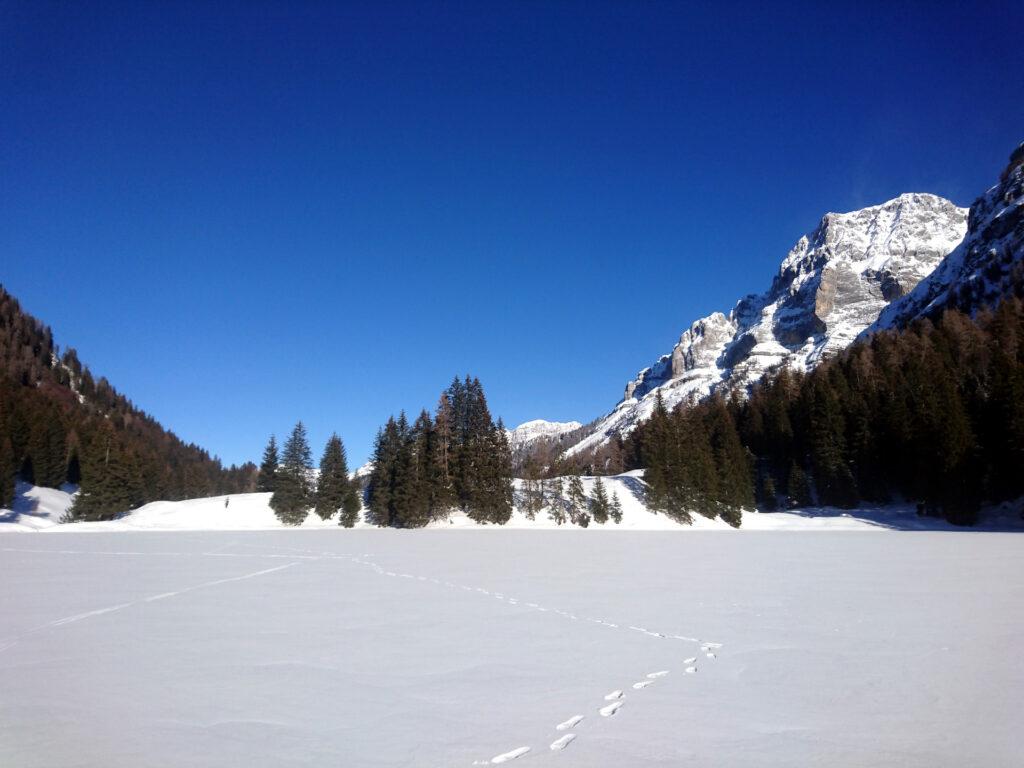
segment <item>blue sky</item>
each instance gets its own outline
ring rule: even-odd
[[[627,379],[668,350],[691,320],[766,287],[788,248],[828,210],[851,210],[910,191],[932,191],[965,205],[992,183],[1024,133],[1024,13],[1020,4],[874,4],[474,3],[131,3],[119,6],[0,2],[0,281],[87,363],[168,427],[230,462],[257,459],[270,432],[282,435],[300,417],[308,424],[317,456],[332,429],[344,437],[354,464],[367,458],[376,428],[393,412],[431,406],[455,373],[480,376],[494,412],[511,425],[533,418],[590,420],[614,406]]]

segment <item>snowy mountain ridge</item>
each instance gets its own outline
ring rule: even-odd
[[[1024,260],[1024,143],[1011,154],[1009,164],[1000,176],[1000,180],[973,203],[970,209],[966,236],[960,245],[947,256],[931,274],[906,295],[886,307],[865,335],[877,330],[902,327],[917,318],[931,315],[947,307],[954,307],[972,314],[985,305],[992,305],[1022,281],[1021,265]]]
[[[567,422],[554,422],[541,419],[535,419],[521,424],[511,430],[506,430],[510,448],[515,453],[533,444],[538,440],[556,438],[569,432],[579,429],[583,426],[580,422],[573,421]]]
[[[668,409],[692,398],[699,399],[720,388],[746,388],[771,369],[785,364],[804,371],[813,368],[820,360],[846,347],[874,322],[886,305],[913,290],[962,240],[967,228],[968,211],[939,196],[923,193],[907,193],[886,202],[849,213],[826,213],[815,230],[800,238],[781,263],[768,291],[743,297],[727,315],[717,312],[698,320],[683,332],[674,349],[627,383],[623,398],[612,412],[599,421],[593,432],[567,451],[567,455],[583,454],[608,442],[615,435],[625,435],[652,413],[659,393]]]

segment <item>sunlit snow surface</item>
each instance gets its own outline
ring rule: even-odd
[[[1018,642],[1024,631],[1024,578],[1021,534],[917,532],[691,532],[686,535],[628,531],[595,536],[583,531],[323,531],[74,533],[0,538],[0,766],[466,766],[486,764],[585,766],[1012,766],[1020,759],[1019,713],[1024,703],[1024,665]]]

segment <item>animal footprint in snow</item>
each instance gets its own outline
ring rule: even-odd
[[[554,751],[559,751],[564,749],[576,738],[576,734],[570,733],[559,738],[550,744],[550,749]]]
[[[689,665],[691,665],[696,662],[697,658],[698,657],[692,657],[685,659],[683,663]]]
[[[657,679],[668,675],[669,671],[667,670],[658,671],[656,672],[650,673],[646,676],[650,679]]]
[[[604,717],[610,717],[616,714],[617,711],[622,707],[624,703],[621,699],[599,709],[599,714]]]
[[[556,730],[562,731],[571,729],[583,721],[584,717],[583,715],[576,715],[557,725]]]
[[[604,698],[607,701],[612,701],[623,697],[623,690],[615,690],[606,695]]]
[[[530,747],[521,747],[493,757],[490,762],[493,764],[502,764],[518,758],[524,755],[530,751]]]
[[[716,658],[716,654],[712,652],[707,652],[705,656],[709,659],[714,659]]]
[[[655,682],[652,680],[639,681],[641,682],[634,683],[632,687],[637,690],[640,690],[648,686],[653,684]]]
[[[698,667],[694,666],[690,666],[685,669],[686,674],[692,674],[696,673]]]

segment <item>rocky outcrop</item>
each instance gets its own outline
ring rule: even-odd
[[[930,275],[905,296],[887,306],[866,333],[887,328],[902,327],[918,318],[937,314],[947,307],[953,307],[972,314],[984,306],[993,306],[1004,296],[1024,288],[1024,143],[1014,152],[998,183],[975,201],[970,208],[966,236],[960,245],[948,255]]]
[[[967,210],[935,195],[914,193],[854,212],[826,214],[814,231],[800,238],[783,261],[767,292],[742,298],[728,315],[716,313],[696,321],[684,332],[673,349],[627,384],[623,399],[612,413],[600,420],[594,431],[567,452],[576,454],[600,446],[613,435],[626,433],[650,416],[659,392],[669,409],[689,398],[700,398],[721,387],[746,388],[770,369],[784,364],[807,370],[826,356],[846,347],[877,319],[887,304],[911,292],[962,240],[967,229]]]

